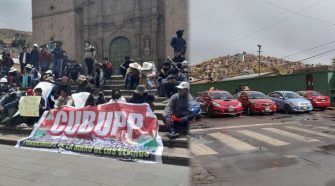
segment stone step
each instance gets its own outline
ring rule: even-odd
[[[120,92],[121,90],[122,95],[133,95],[134,90],[121,89]],[[148,93],[152,95],[156,95],[157,89],[152,89],[154,90],[148,90]],[[112,91],[113,90],[103,90],[104,95],[111,95]]]
[[[125,88],[124,83],[122,84],[118,84],[106,85],[104,86],[104,90],[108,90],[119,89],[124,89]]]
[[[107,80],[105,81],[105,85],[121,84],[123,83],[124,85],[124,79],[110,79],[112,80]]]
[[[113,75],[112,74],[111,79],[105,81],[116,80],[124,80],[124,77],[121,75]]]
[[[155,96],[155,102],[154,100],[155,104],[157,102],[163,102],[163,104],[165,104],[168,102],[164,103],[163,101],[166,101],[167,98],[165,97],[161,97]],[[126,96],[123,96],[128,102],[132,96],[128,95],[124,95]],[[108,101],[112,98],[110,97],[112,96],[108,95],[106,96],[105,97],[106,101]]]
[[[169,139],[162,139],[165,144],[170,145],[168,146],[164,146],[163,152],[162,155],[162,160],[163,164],[168,164],[185,166],[189,166],[190,160],[189,148],[180,147],[176,147],[170,146],[174,143],[175,143],[181,146],[188,146],[188,139],[187,141],[185,137],[180,139],[176,139],[172,142],[168,142]],[[28,137],[28,134],[10,134],[1,132],[0,135],[0,144],[2,144],[14,146],[16,145],[18,140]]]
[[[169,139],[168,136],[168,132],[159,132],[159,134],[162,139],[164,147],[176,147],[185,148],[189,148],[189,139],[185,136],[180,136],[179,138],[173,139]]]

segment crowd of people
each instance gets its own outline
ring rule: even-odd
[[[35,124],[44,111],[52,109],[60,109],[65,106],[75,106],[72,93],[88,92],[89,95],[84,106],[96,106],[107,102],[103,92],[104,86],[106,79],[111,79],[113,74],[113,67],[108,58],[104,58],[99,64],[96,59],[95,48],[87,41],[84,56],[86,67],[86,71],[84,72],[82,65],[75,60],[71,60],[58,43],[53,43],[39,47],[36,43],[30,48],[24,46],[19,56],[20,70],[15,69],[13,60],[8,52],[3,52],[1,61],[0,98],[0,123],[12,127],[26,127]],[[189,89],[189,85],[185,85],[188,81],[187,71],[188,73],[188,61],[180,61],[181,57],[173,58],[180,60],[175,63],[172,59],[167,59],[162,65],[161,69],[157,70],[155,62],[149,61],[142,64],[137,63],[128,56],[126,56],[123,63],[118,67],[119,75],[124,76],[124,89],[134,89],[132,97],[127,102],[135,104],[148,103],[151,109],[154,110],[155,92],[158,96],[163,97],[172,98],[166,109],[164,120],[167,125],[171,128],[170,137],[176,137],[179,135],[176,131],[175,126],[169,121],[183,123],[188,122],[183,120],[173,120],[173,118],[185,117],[185,112],[180,112],[181,109],[187,110],[187,104],[180,104],[185,102],[184,96],[186,92],[179,90]],[[24,117],[18,114],[19,101],[21,96],[41,96],[39,117]],[[111,98],[108,102],[126,102],[126,100],[119,89],[114,89],[111,93]],[[54,85],[48,96],[44,97],[42,93],[42,89],[35,86],[41,82],[47,82]],[[71,89],[70,82],[76,82],[76,90]],[[24,94],[20,92],[21,87],[27,90]],[[170,44],[178,45],[178,39]]]

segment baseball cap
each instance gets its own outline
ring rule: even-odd
[[[175,86],[179,89],[190,89],[190,84],[187,82],[182,82],[177,86]]]

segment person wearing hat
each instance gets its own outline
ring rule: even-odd
[[[132,89],[136,87],[139,83],[140,77],[141,64],[140,66],[138,63],[131,63],[130,65],[129,63],[129,68],[127,70],[125,81],[125,88],[128,89]]]
[[[81,73],[82,73],[82,68],[81,64],[80,64],[75,60],[70,60],[70,63],[66,66],[65,71],[65,73],[71,80],[76,81]]]
[[[187,134],[188,130],[188,122],[190,118],[189,103],[193,98],[189,93],[190,88],[190,84],[188,82],[184,81],[179,84],[179,85],[175,87],[178,88],[178,93],[172,95],[169,101],[164,110],[163,115],[164,124],[169,128],[169,135],[168,133],[169,138],[174,138],[178,137],[181,132]]]
[[[167,78],[170,74],[172,68],[173,68],[171,64],[170,60],[167,59],[163,64],[161,69],[158,75],[157,81],[158,83],[158,94],[161,98],[162,97],[166,96],[165,92],[164,87],[162,84],[162,79],[163,79]]]
[[[153,61],[149,61],[151,62],[144,62],[142,67],[141,70],[140,74],[140,79],[139,83],[140,85],[144,85],[149,89],[155,89],[157,88],[156,77],[156,69],[155,65]]]
[[[174,62],[183,62],[181,61],[185,60],[186,46],[186,42],[184,38],[182,38],[184,30],[178,30],[176,33],[177,37],[172,38],[170,45],[173,47],[174,51]]]
[[[135,62],[129,58],[131,57],[127,56],[126,55],[125,60],[119,67],[119,73],[124,77],[125,77],[130,64]]]
[[[3,123],[7,125],[12,125],[16,124],[12,122],[13,117],[17,111],[18,110],[19,98],[16,93],[14,89],[9,89],[8,93],[1,102],[0,105],[0,114],[1,112],[0,121],[1,121],[0,123]]]
[[[27,64],[30,64],[30,54],[27,50],[27,49],[26,45],[24,48],[23,46],[23,50],[24,51],[20,52],[19,58],[20,68],[21,74],[24,74],[24,71]]]
[[[39,70],[39,49],[37,44],[34,44],[32,50],[30,54],[30,59],[31,63],[35,69]]]
[[[188,79],[188,78],[176,68],[172,68],[170,72],[171,74],[167,77],[164,79],[162,79],[162,84],[160,84],[164,87],[164,91],[167,97],[168,98],[169,98],[174,94],[178,92],[178,89],[175,87],[177,86],[182,82],[186,81],[187,83]]]
[[[19,81],[20,75],[14,67],[11,67],[8,73],[8,84],[11,85],[14,83],[20,82]]]
[[[155,97],[151,95],[149,95],[147,90],[145,86],[143,85],[138,85],[135,90],[134,89],[133,95],[128,102],[136,104],[147,103],[149,104],[152,111],[154,111],[154,103]]]
[[[77,81],[78,83],[78,84],[77,88],[76,93],[83,92],[91,92],[92,88],[92,87],[88,81],[85,75],[80,75]]]
[[[1,98],[7,94],[9,90],[8,81],[6,77],[4,77],[0,79],[0,98]]]

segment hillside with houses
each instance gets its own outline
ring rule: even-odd
[[[238,76],[254,74],[259,73],[259,69],[258,56],[253,54],[248,54],[244,52],[241,54],[229,55],[216,58],[197,64],[191,67],[191,71],[190,76],[194,77],[198,79],[204,79],[214,81],[221,81],[229,78]],[[277,58],[269,56],[261,56],[260,73],[289,74],[296,70],[304,69],[309,66],[301,62],[295,62]],[[320,66],[321,64],[315,65]]]

